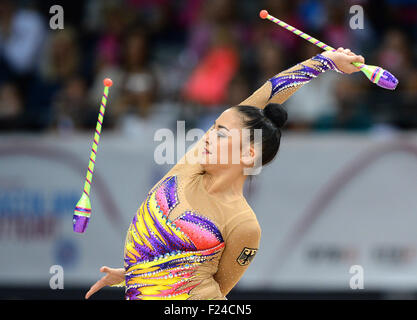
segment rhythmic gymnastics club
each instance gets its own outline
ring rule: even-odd
[[[107,78],[103,82],[104,86],[105,86],[98,117],[98,121],[96,127],[92,148],[90,155],[88,168],[83,193],[80,199],[76,205],[73,216],[73,228],[74,232],[84,233],[88,225],[90,218],[91,212],[91,208],[90,197],[89,199],[91,185],[96,158],[97,150],[102,127],[103,119],[107,102],[109,89],[113,84],[111,79]]]
[[[391,73],[377,66],[363,64],[358,62],[351,63],[359,68],[366,76],[370,81],[385,89],[394,90],[399,82]],[[261,10],[259,14],[262,19],[267,19],[294,33],[299,36],[323,49],[327,51],[336,51],[335,49],[316,39],[291,26],[284,22],[272,16],[265,10]]]

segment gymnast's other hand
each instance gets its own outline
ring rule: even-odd
[[[364,64],[365,62],[363,56],[354,54],[350,49],[345,49],[340,47],[335,51],[326,51],[320,54],[332,60],[336,65],[339,70],[344,73],[349,74],[360,71],[360,69],[351,63],[356,62]]]
[[[87,299],[93,294],[101,289],[106,286],[109,286],[117,284],[123,281],[125,276],[125,270],[124,268],[120,268],[116,269],[104,266],[100,268],[100,272],[105,273],[107,274],[104,276],[93,285],[91,286],[89,291],[85,294],[85,299]]]

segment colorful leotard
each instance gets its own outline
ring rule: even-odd
[[[128,230],[125,242],[124,258],[125,276],[125,299],[226,299],[227,294],[239,280],[259,249],[261,230],[254,212],[243,197],[229,201],[220,201],[208,193],[203,185],[203,171],[201,165],[180,161],[152,188],[136,213]],[[332,64],[326,59],[317,56],[281,73],[269,80],[273,88],[264,86],[242,103],[262,107],[272,98],[280,102],[284,101],[299,87],[329,68],[334,69]],[[190,152],[197,152],[202,138]]]
[[[220,258],[225,247],[225,240],[230,232],[239,223],[245,223],[254,225],[258,231],[253,234],[254,239],[248,239],[247,246],[257,247],[260,236],[260,228],[253,211],[243,198],[226,203],[216,203],[216,199],[207,193],[202,183],[201,165],[197,164],[177,164],[164,178],[153,187],[135,215],[128,231],[125,243],[126,299],[225,299],[217,283],[213,277],[217,270]]]

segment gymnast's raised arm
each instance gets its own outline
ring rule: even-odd
[[[239,104],[253,106],[263,109],[269,103],[277,103],[282,104],[296,91],[305,84],[322,73],[330,69],[339,72],[349,74],[359,71],[359,68],[355,67],[351,62],[357,62],[364,63],[364,57],[355,54],[348,49],[339,48],[335,51],[326,51],[300,63],[286,70],[281,72],[267,81],[247,99]]]
[[[263,109],[269,103],[277,103],[282,104],[303,85],[327,70],[334,70],[338,72],[349,74],[359,71],[359,68],[355,67],[351,62],[357,62],[364,63],[364,58],[355,54],[348,49],[339,48],[335,51],[326,51],[302,62],[278,74],[270,79],[261,87],[239,105],[247,105],[257,107]],[[195,164],[198,157],[198,151],[204,143],[205,136],[208,134],[209,129],[198,142],[193,145],[171,170],[175,170],[181,168],[184,164],[188,167],[191,163]]]

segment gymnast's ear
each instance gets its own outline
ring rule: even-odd
[[[251,166],[254,164],[256,155],[255,149],[254,148],[252,143],[251,145],[246,148],[245,147],[242,151],[242,155],[241,159],[242,163],[246,166]]]

